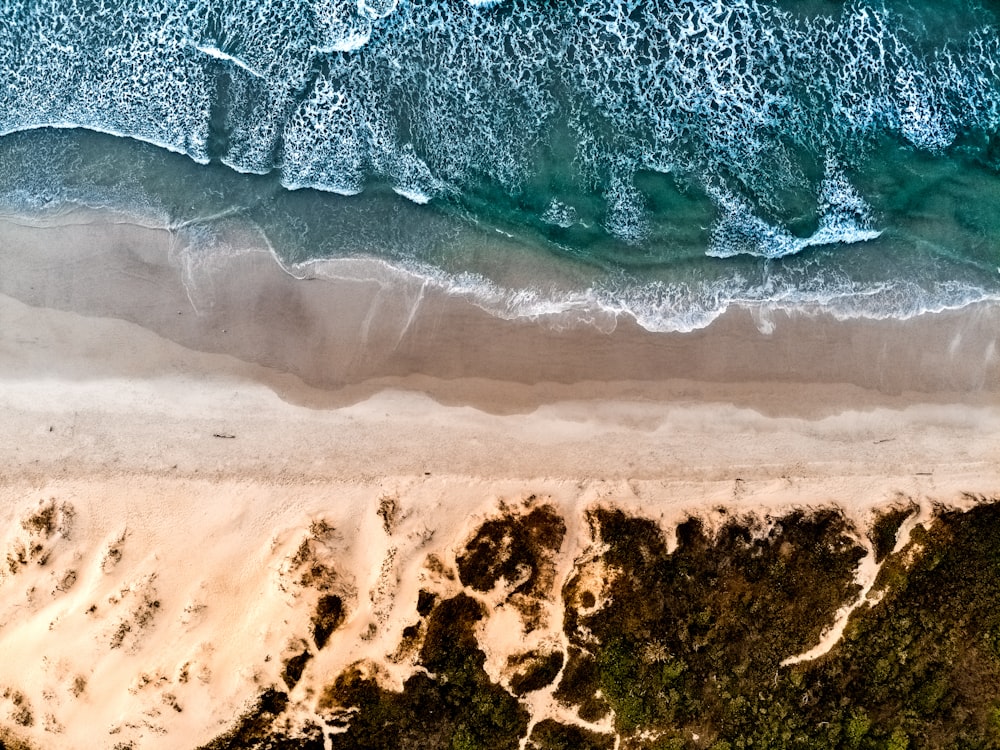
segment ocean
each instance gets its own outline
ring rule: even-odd
[[[116,219],[170,229],[176,254],[194,267],[219,255],[266,249],[290,270],[364,258],[469,298],[498,316],[597,326],[626,315],[653,332],[703,328],[732,305],[822,310],[839,317],[901,318],[1000,298],[1000,10],[995,2],[743,0],[0,0],[0,215],[41,223],[65,221],[80,206],[105,210]]]

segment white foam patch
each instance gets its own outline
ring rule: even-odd
[[[542,216],[542,220],[548,224],[564,228],[568,228],[574,225],[579,220],[575,208],[558,200],[553,197]]]
[[[711,188],[710,193],[718,204],[721,215],[712,233],[711,246],[705,253],[712,257],[725,258],[743,254],[766,258],[778,258],[796,254],[813,247],[871,241],[881,236],[881,231],[872,227],[871,208],[851,184],[835,160],[828,158],[818,201],[819,222],[816,231],[807,238],[796,237],[782,227],[771,225],[756,215],[752,208],[738,197],[718,188]]]
[[[359,14],[374,20],[385,18],[392,14],[398,6],[399,0],[358,0],[357,5]]]
[[[881,236],[881,231],[874,229],[874,220],[871,207],[850,183],[838,163],[832,158],[827,158],[825,177],[821,186],[818,206],[820,218],[818,230],[810,238],[813,245],[836,244],[847,244],[870,241]]]
[[[375,154],[375,168],[378,173],[393,181],[393,191],[418,204],[426,204],[435,197],[450,192],[449,188],[435,176],[427,165],[417,154],[412,144],[407,143],[396,149],[381,149],[373,144],[372,150]],[[370,128],[372,135],[377,138],[380,130],[388,128],[384,121]]]
[[[206,45],[192,44],[192,46],[200,52],[216,59],[232,63],[256,77],[260,78],[264,77],[262,73],[254,69],[244,61],[223,51],[216,47],[211,45]]]
[[[299,0],[228,0],[224,2],[211,2],[207,0],[181,0],[189,35],[203,46],[213,46],[244,62],[249,70],[257,71],[270,83],[302,88],[314,74],[311,41],[316,23],[310,4]]]
[[[369,14],[367,4],[353,0],[316,0],[314,7],[317,41],[314,48],[319,52],[349,52],[359,50],[368,43],[372,32],[372,19],[381,16]]]
[[[213,84],[197,54],[187,43],[182,9],[167,1],[153,1],[138,9],[134,23],[122,24],[122,15],[115,8],[74,6],[55,2],[14,2],[5,7],[6,31],[0,34],[0,66],[5,84],[0,90],[0,134],[42,126],[79,127],[131,137],[187,154],[200,161],[208,161],[205,149]]]
[[[614,180],[608,192],[608,209],[606,217],[606,227],[612,235],[630,244],[638,244],[648,236],[650,230],[648,214],[642,194],[636,189],[631,178],[619,177]]]
[[[273,84],[245,73],[238,69],[232,72],[226,92],[226,127],[230,135],[230,145],[222,161],[239,172],[261,174],[269,172],[274,168],[273,157],[286,124],[297,106],[294,89],[281,84]]]
[[[393,191],[399,195],[417,204],[421,205],[429,203],[431,199],[431,196],[417,191],[402,187],[394,186]]]
[[[357,194],[363,188],[367,155],[367,147],[362,136],[364,123],[362,106],[352,94],[336,85],[334,81],[323,78],[318,80],[309,97],[296,109],[285,128],[282,167],[282,182],[289,188],[313,187],[345,195]]]
[[[765,328],[770,324],[770,315],[776,311],[823,311],[840,320],[863,319],[906,319],[930,312],[940,312],[985,302],[1000,302],[1000,294],[967,283],[943,282],[926,287],[906,279],[889,282],[858,282],[837,274],[804,276],[797,272],[775,273],[755,283],[738,273],[696,283],[649,281],[624,276],[605,280],[578,290],[527,288],[511,289],[474,273],[450,274],[428,264],[365,257],[315,260],[286,267],[295,278],[319,277],[372,281],[386,286],[429,285],[447,293],[465,298],[485,311],[504,320],[529,320],[556,330],[589,327],[611,333],[622,318],[631,319],[650,332],[690,332],[707,327],[732,307],[750,309]]]
[[[901,70],[897,73],[895,82],[899,93],[898,112],[901,134],[915,146],[928,150],[941,150],[953,143],[956,133],[950,117],[942,105],[941,97],[936,95],[926,79],[922,80],[918,72],[910,70]]]

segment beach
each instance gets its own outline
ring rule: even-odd
[[[0,522],[0,750],[841,750],[1000,748],[1000,67],[1000,6],[991,3],[565,0],[556,4],[491,0],[111,0],[99,3],[11,0],[0,31]]]
[[[11,0],[0,33],[0,520],[0,750],[767,750],[1000,748],[1000,112],[1000,10],[991,3],[565,0],[556,4],[491,0],[114,0],[99,3]]]
[[[41,747],[194,747],[224,732],[302,647],[318,597],[336,592],[347,614],[288,692],[299,716],[312,716],[324,684],[349,665],[368,659],[382,685],[399,688],[413,669],[414,657],[397,652],[420,589],[450,596],[463,588],[448,571],[477,526],[503,509],[549,504],[565,518],[566,534],[553,562],[555,581],[565,581],[591,542],[584,514],[595,508],[619,508],[659,523],[667,534],[692,514],[718,526],[725,517],[774,518],[795,509],[837,508],[860,530],[884,509],[915,503],[925,521],[936,506],[965,507],[1000,493],[1000,308],[985,304],[897,321],[837,320],[824,313],[732,309],[707,328],[690,333],[652,334],[623,318],[612,332],[549,320],[501,320],[466,299],[357,261],[334,268],[283,268],[266,252],[213,258],[211,267],[186,265],[172,249],[171,234],[89,212],[47,227],[0,221],[0,489],[8,567],[0,577],[0,686],[13,734]],[[544,603],[548,623],[519,637],[510,608],[501,606],[479,627],[488,673],[499,681],[514,650],[561,640],[557,585]],[[297,575],[303,545],[328,578],[317,588]],[[545,690],[531,699],[535,721],[568,713]]]

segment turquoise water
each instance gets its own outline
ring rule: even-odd
[[[319,258],[372,257],[474,297],[501,316],[533,316],[592,308],[632,316],[652,330],[686,330],[704,325],[733,303],[821,307],[842,316],[898,317],[1000,297],[1000,24],[995,3],[623,0],[518,1],[286,0],[75,2],[0,0],[0,69],[0,209],[49,216],[77,203],[104,206],[174,230],[178,251],[208,256],[254,242],[269,247],[288,265]]]

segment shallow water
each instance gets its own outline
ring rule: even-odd
[[[898,317],[1000,297],[1000,33],[995,5],[972,2],[703,2],[698,0],[426,1],[409,0],[36,2],[0,2],[0,63],[6,82],[0,97],[0,201],[5,212],[53,217],[72,203],[103,206],[174,231],[179,252],[202,256],[267,245],[288,265],[316,258],[377,257],[476,298],[499,315],[514,316],[591,308],[631,315],[650,330],[684,330],[705,325],[732,303],[821,306],[843,316]]]

